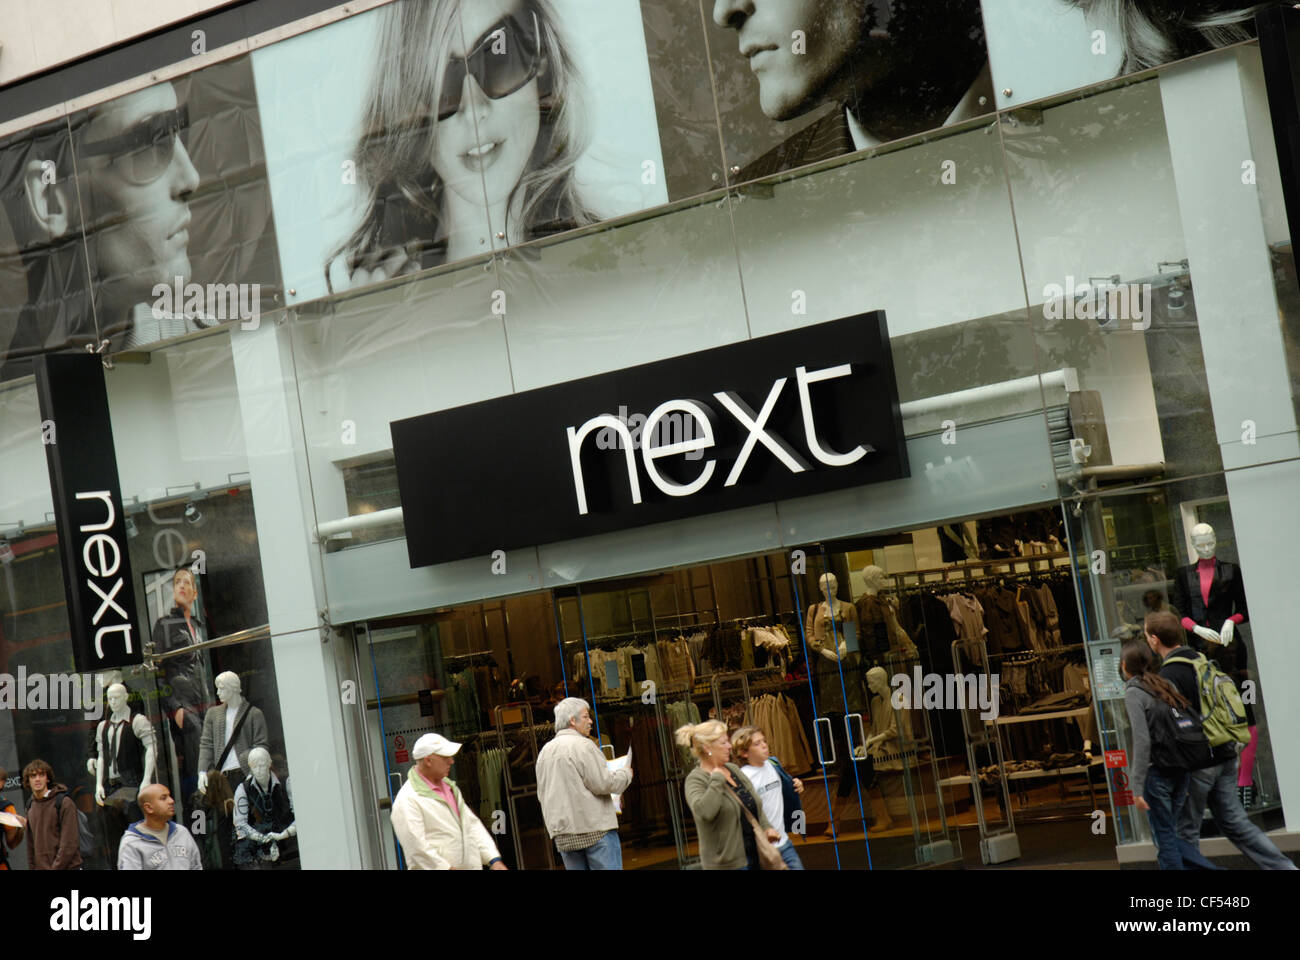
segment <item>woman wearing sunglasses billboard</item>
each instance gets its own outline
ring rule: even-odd
[[[487,252],[594,221],[575,184],[574,167],[585,147],[577,71],[561,40],[551,0],[402,0],[382,10],[375,66],[363,109],[362,134],[355,153],[358,181],[367,190],[360,225],[326,261],[326,277],[331,289],[355,287]]]

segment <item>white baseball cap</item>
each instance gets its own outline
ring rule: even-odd
[[[461,744],[450,740],[436,733],[429,733],[421,736],[414,745],[411,751],[412,758],[417,761],[434,754],[445,757],[452,757],[461,749]]]

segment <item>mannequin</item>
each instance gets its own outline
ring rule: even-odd
[[[818,655],[808,667],[816,676],[816,708],[818,716],[830,720],[830,743],[821,743],[822,754],[828,766],[833,752],[836,757],[839,780],[836,795],[846,817],[857,817],[857,804],[844,800],[854,792],[860,779],[850,764],[867,760],[867,754],[856,718],[849,718],[855,748],[851,752],[844,718],[853,713],[863,717],[865,728],[866,694],[862,680],[860,653],[850,650],[846,638],[846,628],[849,624],[855,635],[858,621],[855,605],[837,599],[838,580],[834,574],[826,573],[818,581],[823,600],[809,609],[806,618],[806,635],[809,648]],[[832,800],[830,833],[838,816]],[[817,732],[820,737],[827,737],[826,724],[820,724]]]
[[[297,835],[291,803],[285,787],[272,771],[270,753],[259,745],[248,752],[249,777],[235,790],[234,824],[235,828],[234,860],[237,867],[251,867],[280,860],[282,856],[281,844]]]
[[[887,591],[889,581],[883,568],[870,564],[861,571],[865,587],[863,594],[856,602],[858,617],[863,633],[863,642],[868,653],[872,652],[870,639],[874,633],[874,651],[881,654],[887,649],[910,659],[918,658],[918,652],[910,637],[898,622],[896,601]]]
[[[216,820],[216,829],[212,831],[220,857],[220,865],[228,868],[235,863],[233,817],[235,812],[233,795],[250,771],[247,758],[253,748],[270,746],[263,712],[242,697],[240,678],[234,672],[226,671],[217,676],[215,683],[219,704],[206,712],[199,744],[197,783],[199,792],[206,798]],[[208,846],[207,852],[210,858],[214,851]],[[225,782],[216,783],[218,777]]]
[[[874,667],[867,672],[866,681],[871,694],[871,734],[866,741],[867,753],[873,757],[877,774],[902,771],[904,761],[897,755],[911,740],[911,722],[908,713],[893,708],[888,674],[882,667]],[[869,797],[878,802],[879,813],[874,829],[888,830],[893,823],[881,785],[878,779],[869,792]]]
[[[1214,527],[1205,523],[1197,523],[1192,529],[1192,542],[1198,561],[1176,570],[1170,594],[1170,604],[1182,617],[1182,626],[1195,636],[1190,645],[1203,652],[1231,677],[1239,689],[1248,676],[1248,654],[1245,642],[1235,643],[1236,626],[1249,621],[1243,582],[1239,568],[1236,564],[1216,558],[1217,539]],[[1258,731],[1252,704],[1245,704],[1251,739],[1240,755],[1238,789],[1243,806],[1251,806],[1254,801],[1253,770],[1258,741]]]
[[[264,715],[260,709],[251,705],[242,697],[241,682],[237,674],[226,670],[215,679],[219,705],[209,710],[205,716],[199,753],[198,789],[204,794],[209,787],[208,776],[217,759],[225,752],[226,756],[220,768],[231,782],[232,791],[248,772],[247,758],[250,750],[256,746],[268,747],[269,743]],[[224,751],[231,734],[242,717],[243,722],[229,751]],[[233,716],[234,720],[227,722],[227,715]]]
[[[154,781],[156,770],[156,754],[152,726],[142,714],[132,714],[128,705],[128,690],[119,682],[111,685],[106,692],[110,716],[99,722],[95,731],[96,756],[88,765],[96,780],[95,799],[102,812],[104,834],[111,848],[111,863],[116,865],[118,844],[128,825],[142,816],[137,802],[139,794]]]
[[[1192,528],[1192,540],[1198,561],[1178,569],[1169,600],[1183,617],[1182,626],[1205,642],[1192,644],[1203,651],[1207,642],[1230,646],[1235,638],[1235,627],[1248,619],[1243,585],[1238,565],[1216,559],[1217,540],[1214,529],[1207,523],[1199,523]]]

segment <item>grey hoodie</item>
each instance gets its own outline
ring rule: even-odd
[[[169,821],[166,846],[153,836],[136,828],[144,821],[138,821],[129,826],[122,838],[119,849],[118,870],[202,870],[199,848],[186,828]]]

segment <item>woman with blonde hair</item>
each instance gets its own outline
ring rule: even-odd
[[[681,726],[676,732],[676,743],[691,749],[700,762],[686,777],[684,791],[697,828],[702,868],[708,870],[759,869],[758,840],[751,825],[751,818],[763,832],[763,840],[774,845],[781,838],[764,813],[753,785],[730,759],[731,747],[725,723],[718,720],[708,720],[698,724]]]
[[[357,229],[325,260],[328,286],[354,287],[413,272],[590,223],[597,219],[580,198],[573,169],[586,147],[577,70],[562,41],[551,0],[399,0],[381,10],[376,63],[363,109],[362,132],[354,157],[358,182],[366,191],[364,211]]]
[[[1067,4],[1080,8],[1095,25],[1108,25],[1119,31],[1124,54],[1120,75],[1150,68],[1255,37],[1254,14],[1272,3],[1250,3],[1239,0],[1065,0]]]

